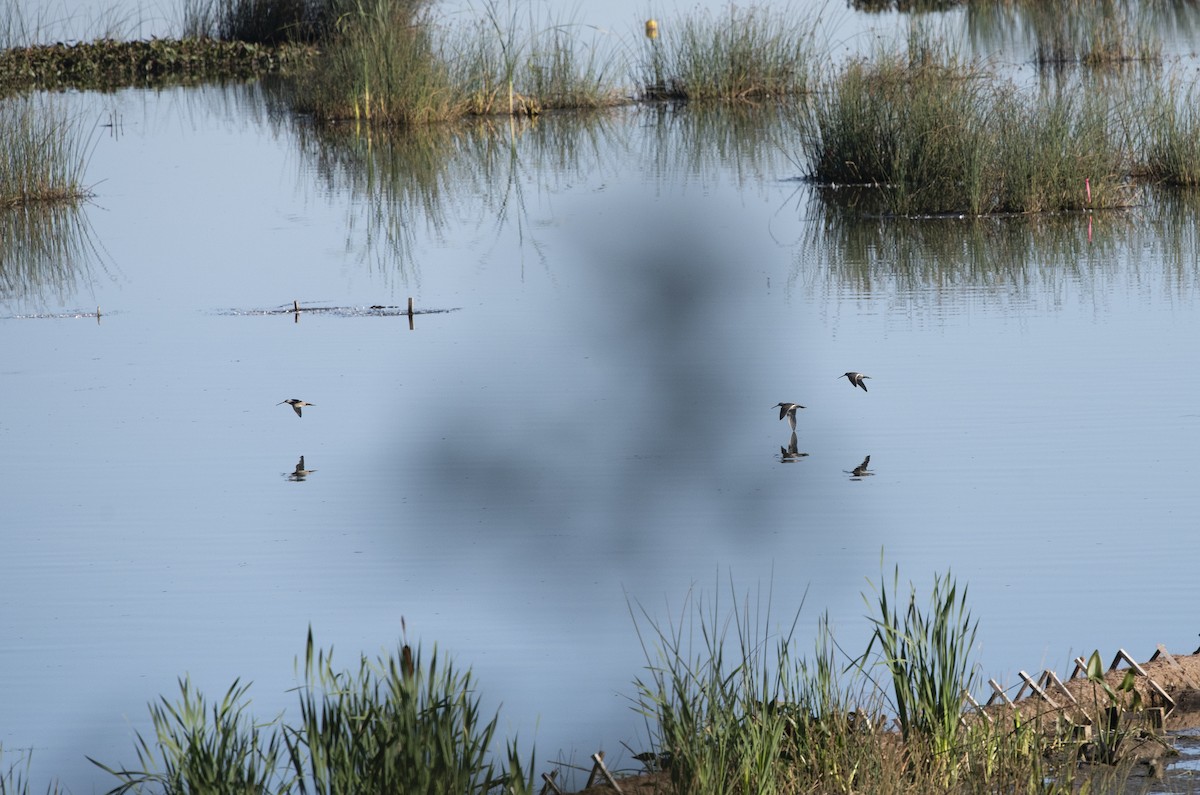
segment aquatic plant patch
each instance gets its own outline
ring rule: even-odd
[[[9,90],[76,88],[83,89],[105,89],[123,86],[152,85],[171,82],[198,82],[225,79],[245,79],[309,65],[316,51],[310,46],[291,44],[273,47],[240,42],[222,42],[209,39],[156,39],[126,42],[102,39],[84,43],[43,45],[11,49],[0,52],[0,88]]]

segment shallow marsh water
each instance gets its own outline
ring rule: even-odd
[[[677,621],[686,596],[772,598],[772,629],[800,610],[801,652],[826,608],[845,648],[861,651],[870,631],[861,594],[895,566],[924,593],[947,567],[969,587],[982,673],[1013,685],[1017,669],[1066,668],[1077,653],[1194,648],[1196,469],[1200,280],[1195,199],[1153,195],[1132,212],[990,220],[854,221],[801,181],[793,130],[780,115],[704,115],[657,106],[618,110],[588,125],[564,116],[397,138],[320,135],[281,112],[270,85],[61,96],[73,114],[101,123],[88,175],[95,201],[56,220],[58,248],[32,237],[4,255],[21,272],[0,297],[3,456],[0,460],[0,741],[7,751],[32,749],[35,782],[59,775],[73,792],[102,791],[114,783],[82,758],[132,765],[134,730],[148,731],[146,705],[184,676],[215,697],[241,676],[262,719],[295,707],[293,665],[308,628],[346,664],[396,646],[403,616],[410,641],[437,645],[474,671],[486,704],[501,708],[500,730],[547,761],[606,750],[617,767],[634,767],[620,743],[644,748],[644,723],[629,707],[644,661],[628,608]],[[789,434],[772,404],[800,401],[796,461],[782,460]],[[410,295],[418,308],[454,310],[408,318],[371,313],[371,305],[403,306]],[[871,374],[866,394],[837,377],[849,369]],[[345,312],[273,313],[295,301]],[[313,402],[299,419],[280,399]],[[291,478],[301,455],[311,475]],[[868,454],[870,475],[852,475]]]

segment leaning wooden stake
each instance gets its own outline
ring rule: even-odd
[[[607,769],[603,761],[604,755],[601,750],[591,756],[594,763],[593,768],[586,785],[585,789],[590,787],[595,783],[598,776],[603,777],[618,795],[622,795],[622,791],[617,783],[615,779]]]

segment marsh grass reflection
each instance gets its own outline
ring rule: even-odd
[[[514,226],[523,244],[538,252],[540,242],[534,235],[524,185],[529,174],[538,174],[540,184],[552,187],[603,172],[613,147],[626,148],[622,142],[611,140],[618,128],[604,114],[583,117],[564,115],[534,120],[515,118],[485,119],[467,123],[390,130],[363,126],[299,124],[297,133],[300,149],[328,190],[352,195],[346,229],[348,249],[362,245],[363,254],[385,270],[397,269],[403,278],[420,281],[412,249],[423,234],[442,235],[454,224],[493,229],[496,235]]]
[[[790,114],[774,105],[726,104],[691,105],[679,104],[658,104],[640,109],[639,113],[647,119],[645,125],[650,131],[642,137],[641,162],[653,163],[653,173],[661,183],[681,183],[694,179],[707,186],[715,174],[729,174],[740,189],[763,188],[766,180],[797,166],[788,160],[787,147],[780,144],[791,134]]]
[[[1185,34],[1195,28],[1197,10],[1192,4],[1133,2],[1129,0],[1105,0],[1101,2],[1082,2],[1078,0],[1056,0],[1052,2],[1023,0],[1014,3],[988,2],[966,4],[967,35],[979,51],[992,51],[1004,47],[1028,52],[1040,68],[1059,67],[1069,64],[1108,68],[1134,62],[1157,61],[1162,57],[1163,41],[1158,31],[1173,30]]]
[[[1131,213],[1115,212],[1092,218],[1079,215],[1048,215],[977,219],[909,219],[889,218],[865,220],[826,203],[821,205],[819,222],[809,225],[805,240],[797,251],[795,277],[816,291],[886,296],[888,300],[929,302],[956,301],[966,294],[1002,305],[1061,295],[1061,283],[1069,280],[1087,287],[1114,277],[1123,250],[1140,221]],[[822,262],[822,267],[805,269],[805,263]]]
[[[52,205],[36,205],[0,210],[0,300],[23,302],[52,299],[60,304],[67,303],[80,284],[87,280],[93,262],[104,263],[105,259],[102,251],[93,237],[92,229],[83,210],[76,206]]]

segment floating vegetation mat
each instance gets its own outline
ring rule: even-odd
[[[99,39],[91,42],[31,46],[0,51],[0,87],[10,90],[33,88],[62,88],[97,89],[182,82],[197,82],[226,79],[246,79],[310,64],[317,51],[311,46],[296,44],[269,46],[240,42],[225,42],[208,39],[156,39],[126,42]]]
[[[345,317],[374,317],[378,316],[397,317],[447,313],[461,310],[459,308],[433,309],[415,309],[410,306],[392,305],[373,305],[364,307],[344,306],[310,306],[293,303],[273,308],[253,309],[228,309],[217,313],[223,315],[246,316],[279,315],[323,314]]]
[[[99,323],[101,317],[105,317],[119,313],[113,312],[105,312],[102,314],[99,309],[90,311],[77,310],[57,313],[37,313],[17,314],[6,316],[0,316],[0,320],[50,319],[94,319]]]

